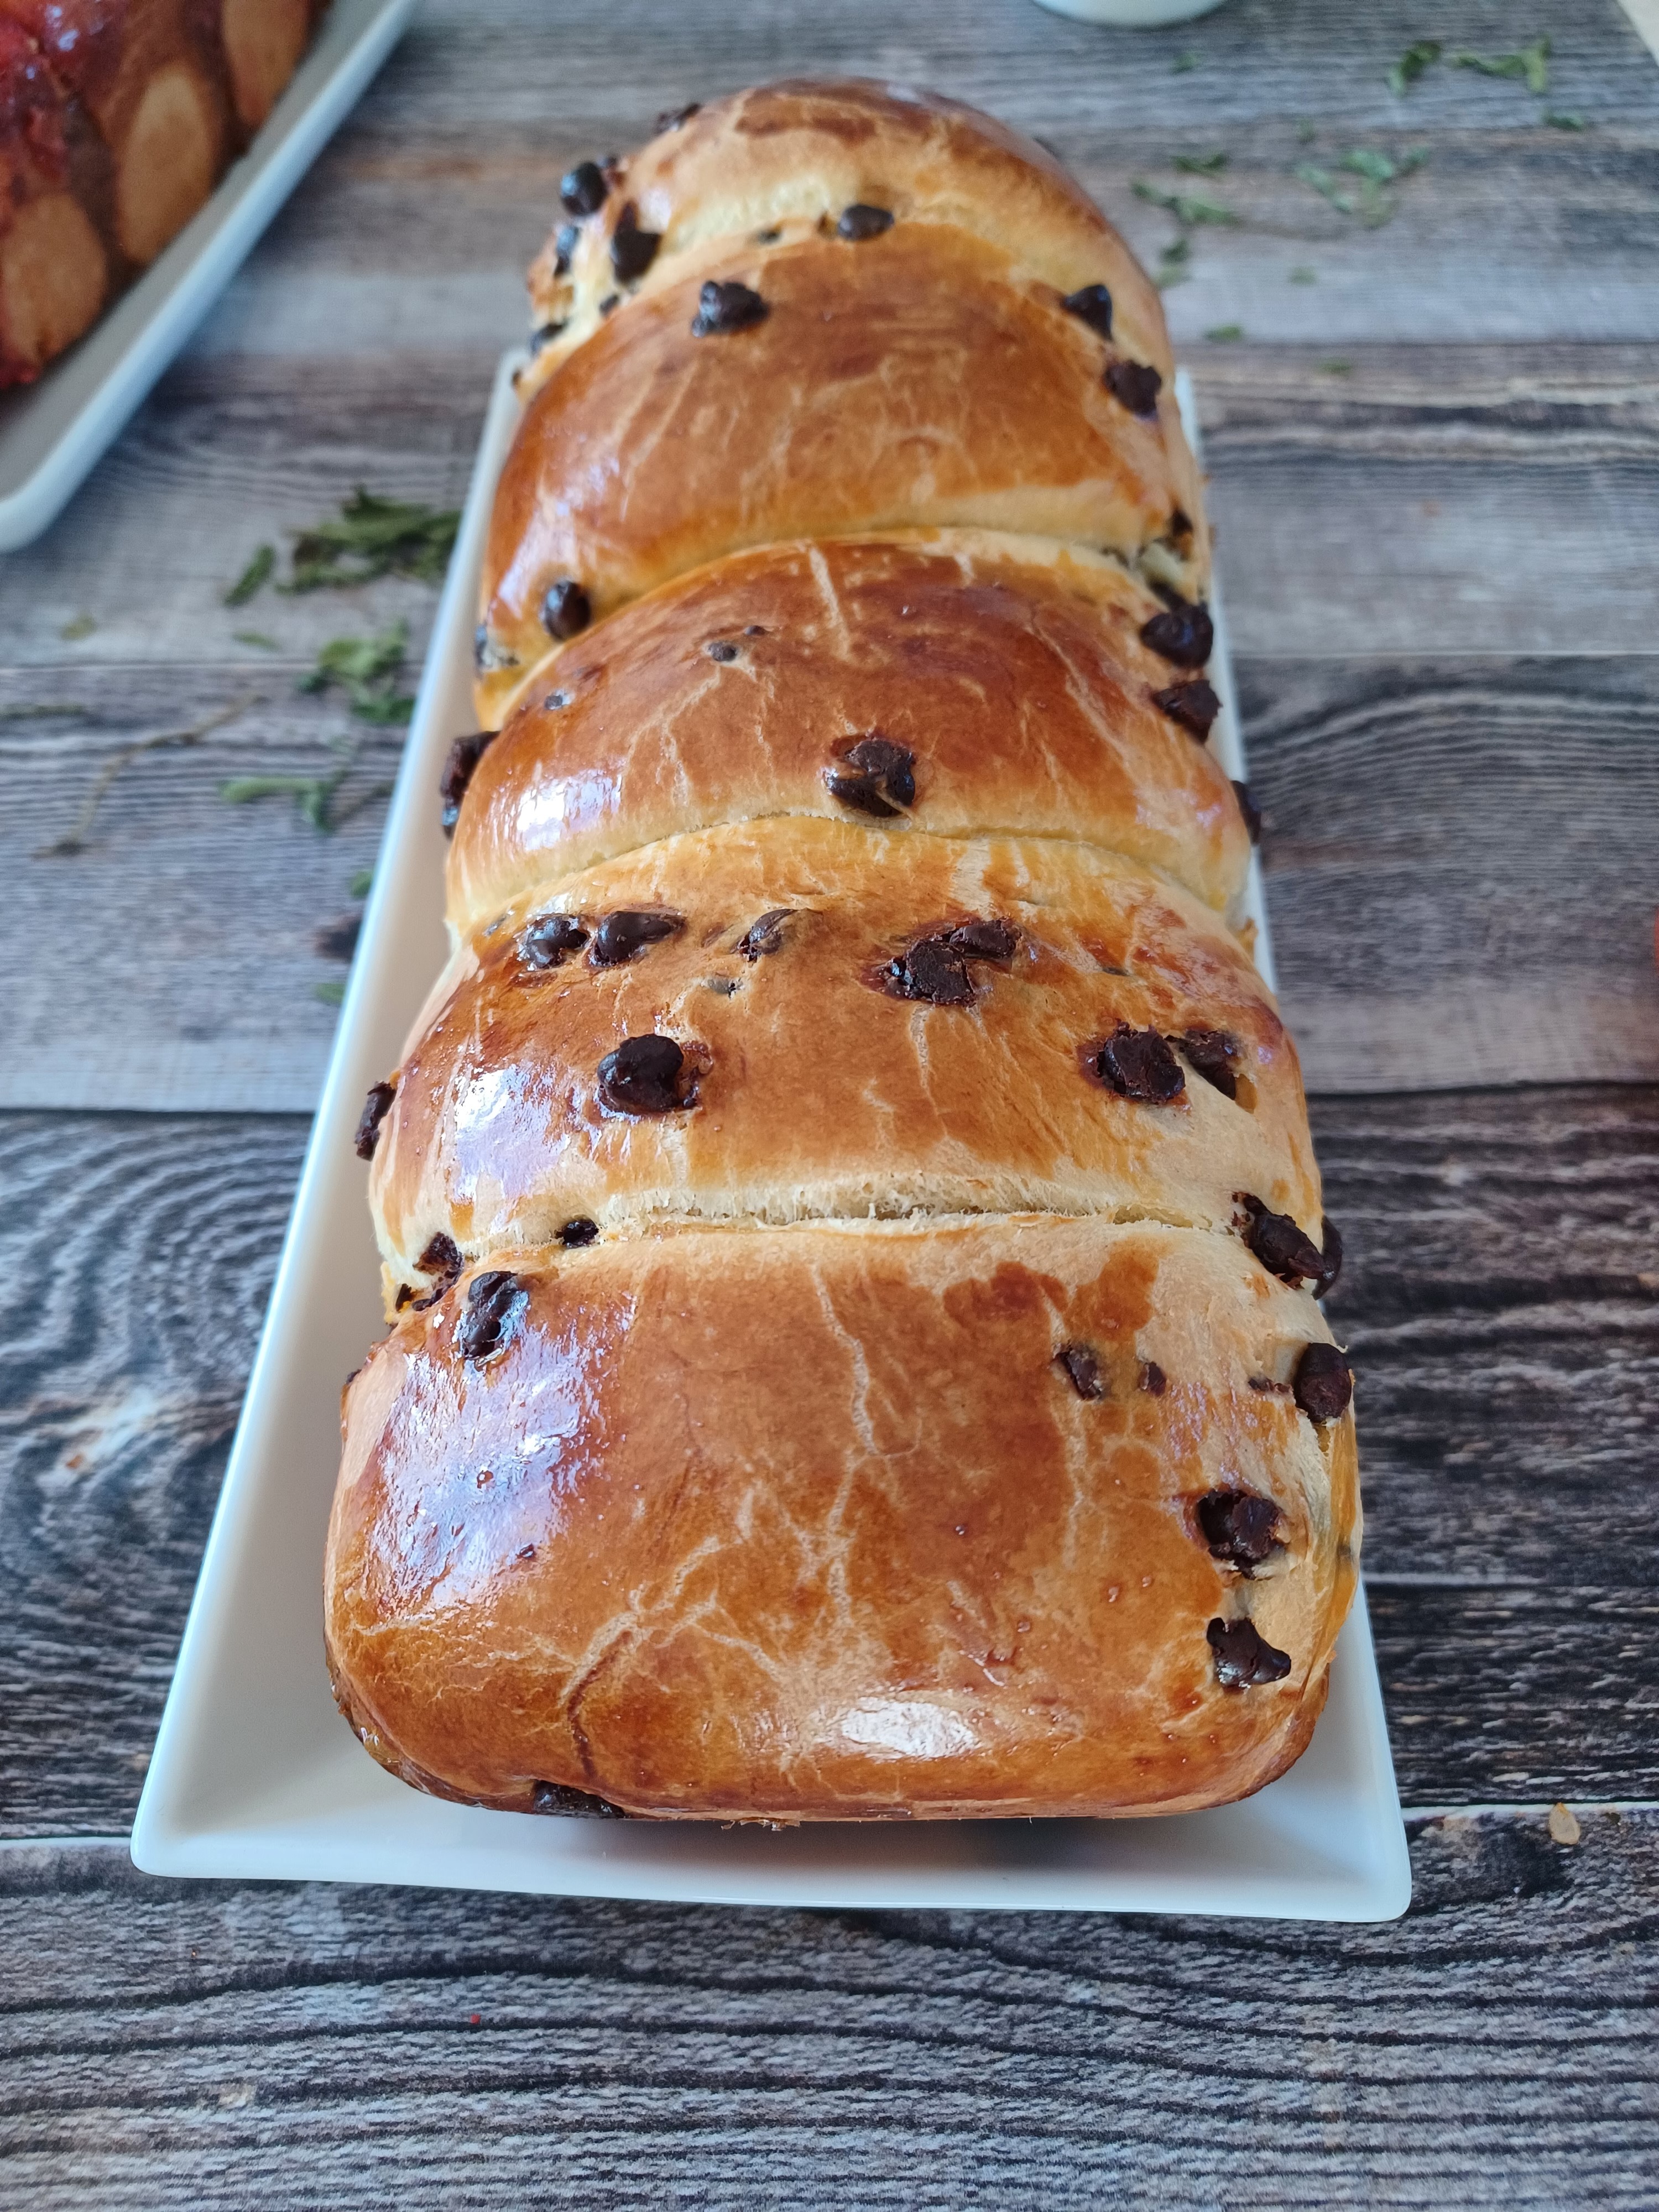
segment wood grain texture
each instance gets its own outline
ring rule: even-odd
[[[159,1883],[135,1875],[117,1845],[0,1853],[1,2194],[31,2212],[184,2206],[648,2206],[1190,2208],[1648,2205],[1659,2185],[1659,2050],[1651,2000],[1659,1964],[1659,1815],[1587,1814],[1577,1846],[1553,1844],[1540,1815],[1425,1822],[1412,1839],[1416,1902],[1403,1923],[1371,1929],[1100,1916],[749,1912],[416,1891]]]
[[[1315,1117],[1330,1201],[1352,1255],[1330,1310],[1358,1370],[1374,1617],[1404,1801],[1425,1805],[1659,1796],[1659,1602],[1654,1599],[1651,1411],[1659,1387],[1659,1097],[1583,1091],[1321,1102]],[[304,1124],[282,1117],[46,1115],[0,1117],[0,1173],[10,1200],[0,1236],[0,1568],[10,1599],[0,1617],[0,1834],[107,1833],[132,1817],[302,1153]]]

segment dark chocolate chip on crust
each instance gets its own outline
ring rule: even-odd
[[[625,1811],[599,1796],[564,1785],[540,1780],[534,1784],[531,1810],[536,1814],[599,1820],[624,1820],[630,1817]]]
[[[610,258],[617,283],[630,285],[643,276],[654,261],[661,240],[661,234],[640,228],[636,205],[631,201],[623,205],[610,243]]]
[[[588,1217],[575,1217],[562,1224],[556,1233],[559,1243],[567,1249],[580,1249],[591,1244],[597,1240],[599,1233],[597,1223]]]
[[[791,918],[792,909],[773,909],[762,915],[748,929],[735,948],[737,952],[751,963],[779,951],[784,943],[784,925]]]
[[[1087,1401],[1097,1401],[1107,1395],[1100,1374],[1098,1359],[1091,1347],[1079,1342],[1064,1346],[1056,1355],[1057,1363],[1064,1369],[1079,1396]]]
[[[967,923],[951,931],[916,941],[905,954],[890,961],[881,973],[880,984],[891,995],[941,1005],[965,1006],[974,1003],[976,994],[967,968],[973,963],[1003,963],[1012,957],[1018,945],[1018,933],[1010,923],[988,917]]]
[[[1094,283],[1081,288],[1065,296],[1060,302],[1066,312],[1079,319],[1104,339],[1110,340],[1113,325],[1113,300],[1109,288],[1103,283]]]
[[[844,209],[836,225],[837,235],[845,241],[861,242],[883,234],[892,227],[895,219],[891,210],[868,204],[855,203]]]
[[[458,737],[451,745],[440,781],[441,822],[445,836],[452,836],[458,822],[461,804],[477,765],[498,732],[483,732]]]
[[[1230,1622],[1218,1618],[1210,1620],[1206,1633],[1214,1656],[1216,1676],[1224,1688],[1239,1690],[1281,1680],[1291,1670],[1290,1656],[1267,1643],[1248,1619]]]
[[[914,751],[875,732],[857,739],[842,755],[848,768],[878,785],[889,800],[903,808],[913,805],[915,796]]]
[[[1237,1099],[1237,1080],[1231,1063],[1240,1052],[1239,1041],[1231,1034],[1212,1029],[1194,1027],[1172,1039],[1197,1074],[1230,1099]]]
[[[1156,415],[1158,398],[1163,382],[1160,374],[1150,366],[1121,360],[1109,364],[1102,380],[1115,399],[1133,415],[1149,418]]]
[[[1243,823],[1252,846],[1260,846],[1262,832],[1262,817],[1248,785],[1234,779],[1232,785]]]
[[[456,1345],[464,1360],[479,1364],[496,1356],[511,1340],[528,1305],[528,1292],[517,1275],[507,1270],[489,1270],[474,1278],[468,1289],[466,1304],[456,1332]]]
[[[684,916],[668,910],[623,910],[604,916],[594,932],[589,958],[594,967],[610,967],[626,963],[647,945],[670,939],[684,930]]]
[[[1153,692],[1152,702],[1165,714],[1201,742],[1206,739],[1221,708],[1219,696],[1207,681],[1200,678]]]
[[[1352,1401],[1352,1377],[1344,1355],[1335,1346],[1314,1341],[1304,1347],[1291,1382],[1296,1403],[1317,1425],[1340,1419]]]
[[[717,663],[728,664],[736,661],[739,654],[739,647],[730,640],[714,640],[704,647],[708,656]]]
[[[576,223],[568,223],[560,228],[555,241],[555,276],[563,276],[568,272],[580,239],[580,231]]]
[[[532,333],[529,343],[532,358],[536,356],[562,333],[567,325],[563,320],[552,320],[538,325]]]
[[[1316,1295],[1322,1297],[1332,1289],[1340,1276],[1343,1261],[1343,1241],[1337,1225],[1328,1217],[1323,1217],[1322,1226],[1321,1268],[1315,1280]]]
[[[543,599],[541,611],[542,625],[555,640],[564,642],[586,629],[592,619],[590,596],[577,580],[562,577],[550,585]]]
[[[374,1156],[383,1121],[395,1098],[397,1087],[392,1083],[381,1081],[370,1088],[355,1135],[354,1147],[359,1158],[368,1161]]]
[[[559,189],[560,204],[568,215],[580,219],[594,214],[604,203],[609,188],[603,167],[590,159],[576,165],[562,177]]]
[[[629,1037],[599,1063],[599,1094],[603,1104],[615,1111],[634,1115],[658,1115],[679,1109],[696,1103],[696,1074],[688,1068],[683,1048],[673,1040],[653,1033]]]
[[[1277,1534],[1279,1510],[1272,1500],[1249,1491],[1214,1491],[1198,1499],[1196,1515],[1201,1534],[1212,1556],[1248,1574],[1282,1545]]]
[[[1208,660],[1213,649],[1213,624],[1206,604],[1179,601],[1141,626],[1140,640],[1162,658],[1178,666],[1189,669],[1201,668]]]
[[[1235,1193],[1235,1199],[1246,1217],[1243,1233],[1248,1248],[1268,1271],[1292,1286],[1304,1280],[1319,1280],[1326,1261],[1291,1216],[1271,1211],[1255,1194]]]
[[[431,1237],[415,1263],[416,1271],[436,1279],[433,1288],[426,1296],[412,1299],[416,1310],[425,1310],[441,1301],[463,1271],[465,1262],[459,1247],[447,1233],[439,1231]],[[399,1310],[403,1302],[400,1292]]]
[[[654,125],[655,135],[660,135],[683,128],[685,123],[701,111],[702,102],[692,101],[679,108],[663,112],[657,116]]]
[[[567,957],[580,951],[588,942],[589,932],[576,917],[561,913],[539,916],[527,926],[518,940],[518,952],[526,966],[541,971],[559,967]]]
[[[1155,1030],[1136,1030],[1122,1022],[1093,1053],[1093,1066],[1101,1082],[1122,1097],[1143,1103],[1170,1103],[1184,1095],[1185,1080],[1179,1064],[1164,1037]]]
[[[1147,1362],[1142,1365],[1139,1380],[1139,1388],[1144,1392],[1157,1396],[1162,1396],[1167,1389],[1167,1376],[1162,1367],[1154,1362]]]
[[[770,310],[761,295],[739,282],[709,280],[701,287],[698,311],[690,325],[691,333],[696,337],[737,332],[754,326],[765,319]]]

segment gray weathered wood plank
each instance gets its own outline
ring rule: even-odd
[[[1659,2039],[1654,2029],[1659,1816],[1587,1814],[1577,1845],[1557,1845],[1539,1815],[1429,1821],[1413,1838],[1416,1904],[1403,1923],[1372,1929],[1075,1916],[747,1912],[416,1891],[159,1883],[134,1875],[116,1846],[0,1853],[0,2191],[27,2212],[260,2204],[318,2208],[557,2205],[1190,2207],[1648,2205],[1659,2182]]]
[[[1330,1200],[1352,1254],[1330,1310],[1357,1366],[1378,1647],[1405,1802],[1426,1805],[1659,1796],[1659,1602],[1654,1596],[1652,1412],[1659,1371],[1659,1097],[1613,1091],[1322,1101],[1316,1114]],[[162,1702],[297,1173],[306,1131],[294,1119],[52,1115],[0,1117],[0,1170],[9,1200],[0,1232],[0,1833],[106,1832],[130,1821]]]

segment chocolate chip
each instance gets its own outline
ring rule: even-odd
[[[1329,1291],[1339,1278],[1343,1262],[1343,1243],[1340,1233],[1334,1223],[1328,1216],[1322,1219],[1322,1231],[1321,1269],[1315,1279],[1316,1296],[1322,1297]]]
[[[1089,1346],[1073,1342],[1062,1347],[1056,1356],[1057,1362],[1064,1368],[1079,1397],[1087,1401],[1098,1401],[1106,1395],[1105,1387],[1101,1379],[1097,1356]]]
[[[1061,304],[1066,312],[1078,318],[1103,339],[1109,340],[1112,335],[1113,318],[1113,301],[1109,289],[1103,283],[1093,283],[1075,290],[1063,298]]]
[[[892,227],[895,219],[891,210],[866,204],[856,203],[847,207],[841,215],[836,228],[839,238],[848,242],[860,242],[883,234]]]
[[[554,639],[563,642],[582,632],[592,622],[592,606],[588,593],[578,581],[569,577],[556,580],[548,589],[542,602],[541,617],[543,626]]]
[[[1305,1346],[1294,1372],[1292,1386],[1296,1404],[1316,1424],[1322,1425],[1339,1419],[1350,1403],[1352,1392],[1352,1376],[1343,1354],[1334,1345],[1315,1342]]]
[[[1164,1370],[1157,1363],[1148,1362],[1142,1365],[1139,1380],[1139,1386],[1142,1391],[1155,1396],[1163,1396],[1167,1388],[1167,1377]]]
[[[1143,1103],[1170,1103],[1183,1095],[1186,1085],[1181,1067],[1164,1039],[1155,1030],[1136,1030],[1121,1022],[1095,1053],[1094,1067],[1102,1082],[1122,1097]]]
[[[781,228],[775,226],[769,226],[754,234],[754,243],[767,245],[776,242],[782,235]]]
[[[1018,933],[1012,926],[997,919],[969,922],[946,933],[920,939],[906,954],[890,962],[880,977],[882,987],[892,995],[942,1005],[973,1004],[976,992],[967,971],[969,962],[1006,962],[1018,947]]]
[[[1247,784],[1234,779],[1232,785],[1243,819],[1252,846],[1260,846],[1262,830],[1262,817]]]
[[[559,277],[568,273],[578,244],[580,234],[577,225],[571,223],[561,227],[555,240],[555,275]]]
[[[657,116],[654,126],[655,134],[659,135],[683,128],[685,123],[701,111],[702,103],[694,101],[675,110],[665,111]],[[540,1785],[547,1788],[553,1785]]]
[[[662,234],[640,228],[636,205],[629,201],[620,213],[610,245],[610,259],[617,282],[625,285],[635,283],[645,275],[656,258]]]
[[[1152,693],[1153,704],[1201,742],[1206,739],[1221,708],[1219,696],[1206,680],[1199,679]]]
[[[727,640],[714,640],[706,646],[705,650],[708,657],[718,663],[727,664],[733,662],[738,658],[739,649],[736,644]]]
[[[1168,538],[1179,545],[1191,539],[1194,531],[1193,522],[1185,511],[1177,506],[1171,510],[1166,533]]]
[[[1174,1040],[1195,1073],[1229,1099],[1237,1098],[1237,1081],[1231,1063],[1240,1052],[1239,1041],[1231,1034],[1208,1028],[1192,1028]]]
[[[601,1103],[616,1111],[633,1115],[657,1115],[695,1104],[695,1077],[688,1078],[684,1055],[679,1044],[664,1036],[649,1034],[629,1037],[600,1061],[598,1073]]]
[[[734,949],[750,963],[780,951],[784,941],[784,925],[791,917],[791,909],[776,909],[767,912],[752,924]]]
[[[518,953],[526,967],[544,971],[560,967],[567,957],[580,951],[588,942],[589,932],[575,917],[560,913],[539,916],[530,923],[518,939]]]
[[[914,775],[915,754],[908,749],[876,733],[860,738],[843,755],[849,766],[865,775],[872,777],[882,786],[888,799],[899,806],[908,806],[914,803],[915,790]]]
[[[690,325],[691,334],[697,337],[737,332],[764,321],[770,309],[760,295],[741,283],[710,280],[702,284],[698,311]]]
[[[1249,1218],[1243,1233],[1246,1245],[1268,1271],[1292,1286],[1305,1279],[1319,1280],[1326,1261],[1291,1215],[1273,1212],[1253,1194],[1236,1193],[1235,1197]]]
[[[457,738],[451,744],[439,785],[441,805],[441,822],[445,836],[452,836],[458,823],[461,804],[480,759],[499,732],[482,732]]]
[[[579,163],[560,180],[559,200],[567,215],[580,219],[592,215],[604,204],[609,188],[605,172],[599,163],[590,160]]]
[[[558,1242],[567,1249],[579,1249],[590,1245],[597,1240],[599,1233],[598,1225],[590,1217],[575,1217],[565,1222],[556,1232]]]
[[[602,318],[608,318],[621,303],[621,294],[612,292],[601,298],[599,303],[599,312]]]
[[[452,1280],[461,1272],[464,1263],[460,1250],[452,1237],[439,1231],[433,1235],[415,1263],[416,1270],[423,1274],[448,1276]]]
[[[531,1809],[537,1814],[597,1820],[624,1820],[631,1817],[618,1807],[597,1796],[551,1782],[539,1781],[534,1784]]]
[[[877,777],[842,769],[830,769],[823,771],[825,785],[831,796],[840,803],[877,819],[895,818],[901,811],[882,797]]]
[[[532,358],[536,356],[562,333],[567,325],[562,319],[545,323],[538,326],[532,331],[530,340],[530,349]]]
[[[1158,397],[1162,386],[1162,377],[1155,368],[1141,364],[1121,361],[1109,365],[1103,380],[1114,397],[1132,414],[1144,418],[1156,416]]]
[[[1291,1672],[1290,1656],[1267,1643],[1248,1620],[1228,1622],[1218,1618],[1210,1621],[1206,1633],[1214,1655],[1217,1679],[1224,1688],[1239,1690],[1278,1680]]]
[[[1196,1512],[1200,1528],[1212,1556],[1248,1574],[1281,1546],[1276,1533],[1279,1519],[1279,1510],[1272,1500],[1247,1491],[1215,1491],[1198,1499]]]
[[[619,910],[604,917],[596,928],[589,957],[592,965],[601,968],[624,964],[647,945],[665,940],[680,933],[684,927],[684,916],[667,910]]]
[[[456,1345],[463,1358],[474,1364],[488,1361],[503,1350],[514,1336],[529,1302],[528,1292],[517,1275],[507,1270],[489,1270],[474,1278],[468,1289],[466,1306],[456,1331]]]
[[[397,1087],[392,1083],[382,1082],[371,1086],[355,1134],[354,1147],[359,1158],[368,1161],[374,1156],[382,1123],[395,1098]]]
[[[745,626],[743,635],[746,636],[763,636],[769,634],[764,625],[751,623]]]
[[[394,1302],[394,1312],[401,1313],[405,1306],[416,1298],[416,1291],[414,1285],[406,1284],[398,1285]]]
[[[1213,624],[1206,604],[1180,602],[1147,621],[1139,630],[1140,640],[1161,657],[1176,665],[1191,670],[1204,666],[1213,651]]]

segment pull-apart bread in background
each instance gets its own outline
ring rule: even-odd
[[[538,336],[489,534],[477,642],[479,733],[456,741],[442,782],[453,957],[361,1127],[393,1327],[349,1385],[325,1590],[329,1657],[340,1705],[375,1758],[422,1789],[500,1808],[732,1820],[1146,1814],[1227,1802],[1281,1773],[1309,1741],[1354,1581],[1359,1523],[1349,1371],[1314,1298],[1336,1275],[1296,1060],[1241,920],[1252,808],[1212,755],[1207,536],[1156,294],[1100,214],[1042,150],[950,100],[853,82],[775,85],[668,118],[641,154],[572,170],[560,226],[532,273]]]

